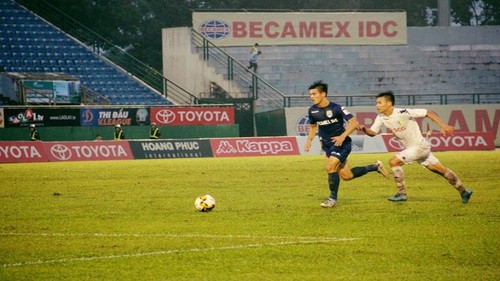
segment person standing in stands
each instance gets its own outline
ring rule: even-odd
[[[151,123],[150,135],[149,138],[152,139],[159,139],[160,135],[161,137],[161,131],[160,133],[158,126],[157,128],[156,123],[152,122],[154,123]]]
[[[30,141],[41,141],[41,139],[39,133],[37,132],[35,124],[31,124],[29,125],[30,135]]]
[[[123,140],[125,139],[125,135],[121,128],[121,125],[115,125],[114,140],[116,141]]]
[[[250,65],[246,68],[251,69],[253,68],[253,72],[256,73],[257,73],[258,63],[257,65],[258,56],[262,54],[261,50],[256,53],[253,53],[250,57],[249,63]]]

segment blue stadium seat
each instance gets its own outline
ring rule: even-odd
[[[0,0],[0,65],[4,66],[4,71],[21,72],[66,72],[80,79],[83,84],[101,94],[110,95],[113,104],[121,104],[125,101],[129,104],[144,104],[149,102],[143,99],[158,96],[154,92],[147,88],[142,87],[137,81],[130,76],[92,52],[89,47],[84,46],[56,28],[37,17],[12,1]],[[123,94],[122,98],[116,95]],[[166,99],[162,102],[169,103]]]

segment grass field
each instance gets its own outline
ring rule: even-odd
[[[321,156],[186,159],[22,164],[0,164],[0,280],[343,280],[500,280],[500,203],[500,152],[449,152],[435,153],[442,163],[454,170],[474,193],[469,204],[462,204],[458,193],[443,179],[417,165],[405,166],[409,202],[395,203],[385,200],[396,192],[394,181],[373,173],[349,182],[341,182],[338,208],[322,209],[319,205],[329,195],[324,168],[325,159]],[[213,212],[198,213],[193,205],[196,196],[207,193],[213,195],[218,203]],[[391,154],[350,155],[351,166],[365,165],[381,158],[386,164]]]

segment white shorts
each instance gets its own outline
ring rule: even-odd
[[[410,164],[416,162],[420,164],[425,167],[439,163],[439,160],[431,153],[430,146],[425,145],[421,146],[416,146],[410,147],[398,153],[396,157],[406,164]]]

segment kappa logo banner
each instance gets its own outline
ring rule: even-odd
[[[234,108],[230,107],[173,107],[171,108],[151,108],[151,121],[156,123],[159,125],[219,125],[234,124],[235,120],[234,115]]]
[[[217,157],[227,157],[250,156],[264,156],[287,155],[300,155],[300,151],[295,137],[277,137],[275,138],[256,138],[212,139],[210,140],[214,156]]]
[[[407,44],[406,12],[328,13],[229,13],[193,12],[193,28],[205,37],[219,46],[250,46],[257,42],[261,45],[392,45]]]
[[[43,144],[40,142],[30,142],[8,141],[2,141],[0,144],[0,163],[12,163],[35,162],[47,162],[48,160],[47,156],[44,150]]]
[[[121,160],[134,159],[128,141],[123,141],[116,142],[114,141],[100,141],[98,142],[44,142],[43,144],[49,161],[78,161],[101,160]]]

